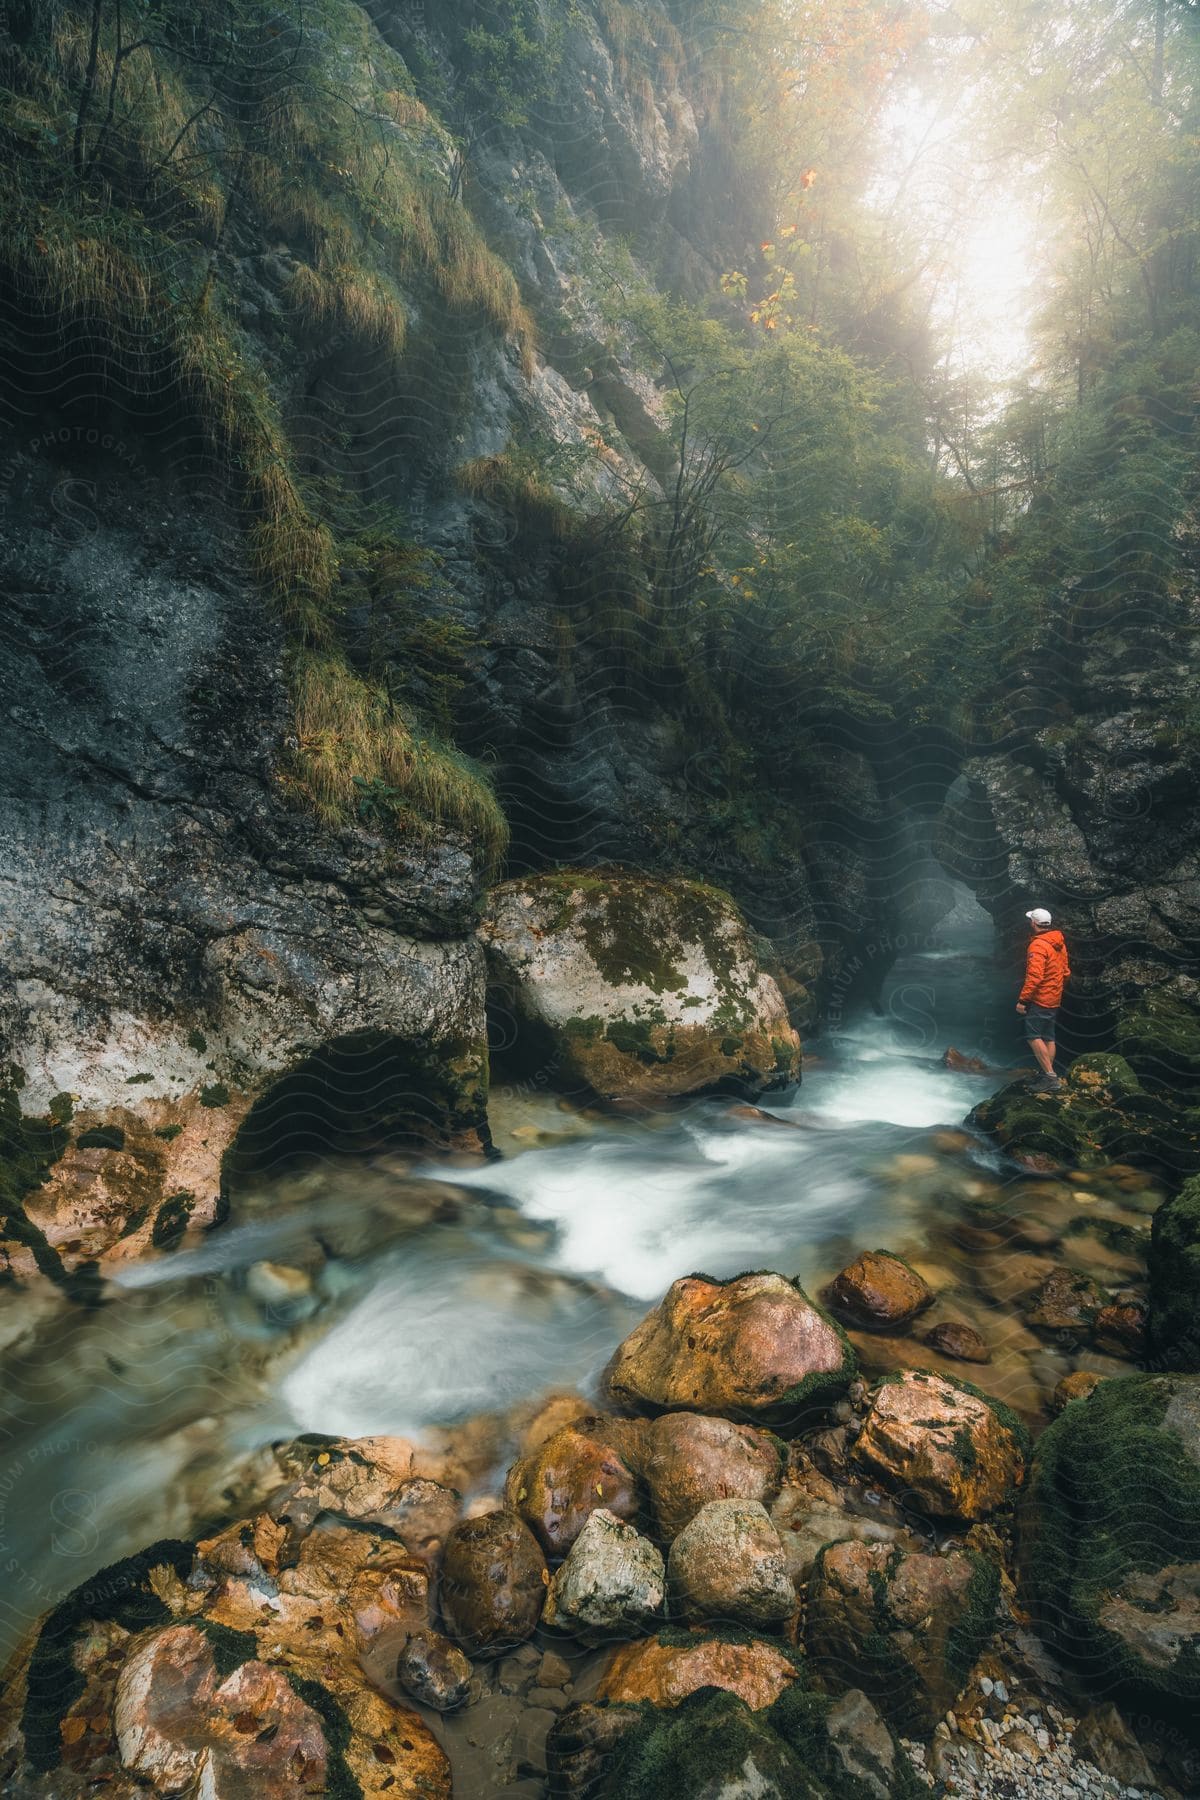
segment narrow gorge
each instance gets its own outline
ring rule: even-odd
[[[840,0],[16,0],[0,30],[0,833],[1,1790],[19,1800],[412,1796],[412,1800],[884,1800],[930,1793],[1065,1800],[1200,1794],[1200,524],[1197,508],[1200,30],[1193,0],[949,8]],[[1045,908],[1069,950],[1054,1077],[1039,1080],[1018,1006],[1033,909]]]

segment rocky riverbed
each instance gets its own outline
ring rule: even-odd
[[[501,1080],[488,1110],[495,1157],[376,1149],[272,1174],[245,1167],[222,1229],[124,1263],[96,1308],[77,1315],[35,1285],[14,1296],[4,1534],[14,1580],[5,1609],[13,1640],[2,1769],[14,1796],[289,1793],[577,1796],[760,1795],[1186,1795],[1196,1786],[1192,1679],[1198,1380],[1189,1368],[1188,1282],[1195,1241],[1193,1183],[1177,1193],[1148,1132],[1125,1131],[1123,1161],[1090,1152],[1094,1117],[1137,1119],[1136,1080],[1112,1059],[1078,1058],[1063,1094],[1031,1100],[1018,1082],[990,1101],[996,1025],[987,961],[936,948],[897,966],[886,1021],[830,1037],[798,1092],[646,1109],[634,1120]],[[901,998],[930,993],[960,1056],[914,1046]],[[1056,1154],[1023,1138],[1033,1119],[1055,1136]],[[944,1124],[984,1099],[967,1129]]]
[[[766,1272],[727,1280],[683,1277],[620,1345],[605,1374],[606,1411],[566,1391],[506,1425],[517,1452],[499,1488],[476,1491],[493,1446],[475,1429],[424,1447],[397,1438],[311,1439],[280,1446],[245,1471],[241,1515],[195,1540],[163,1540],[95,1575],[53,1607],[14,1661],[4,1759],[9,1794],[273,1793],[649,1795],[672,1767],[684,1793],[740,1793],[753,1765],[760,1795],[915,1793],[1104,1795],[1188,1793],[1194,1777],[1184,1615],[1164,1627],[1144,1570],[1092,1620],[1112,1651],[1106,1684],[1157,1712],[1136,1738],[1098,1681],[1090,1708],[1073,1673],[1028,1628],[1048,1582],[1089,1552],[1086,1518],[1071,1513],[1088,1472],[1073,1440],[1118,1444],[1131,1401],[1158,1450],[1125,1495],[1109,1489],[1104,1531],[1120,1543],[1150,1492],[1166,1532],[1194,1530],[1188,1493],[1170,1485],[1175,1454],[1196,1459],[1200,1388],[1195,1378],[1132,1376],[1072,1402],[1035,1447],[1020,1417],[965,1382],[919,1369],[868,1380],[838,1322],[791,1281]],[[1174,1594],[1185,1574],[1165,1565],[1154,1578]]]

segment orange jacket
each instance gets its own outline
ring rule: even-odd
[[[1064,981],[1069,977],[1070,971],[1064,938],[1058,929],[1050,929],[1036,934],[1029,942],[1025,979],[1019,998],[1020,1002],[1051,1009],[1059,1007],[1062,999]]]

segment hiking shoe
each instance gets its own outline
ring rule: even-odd
[[[1062,1079],[1055,1075],[1047,1075],[1043,1074],[1031,1083],[1030,1091],[1036,1093],[1047,1094],[1059,1092],[1063,1085]]]

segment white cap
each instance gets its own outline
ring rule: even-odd
[[[1036,907],[1025,914],[1028,921],[1040,928],[1045,928],[1051,926],[1052,920],[1050,912],[1044,908]]]

